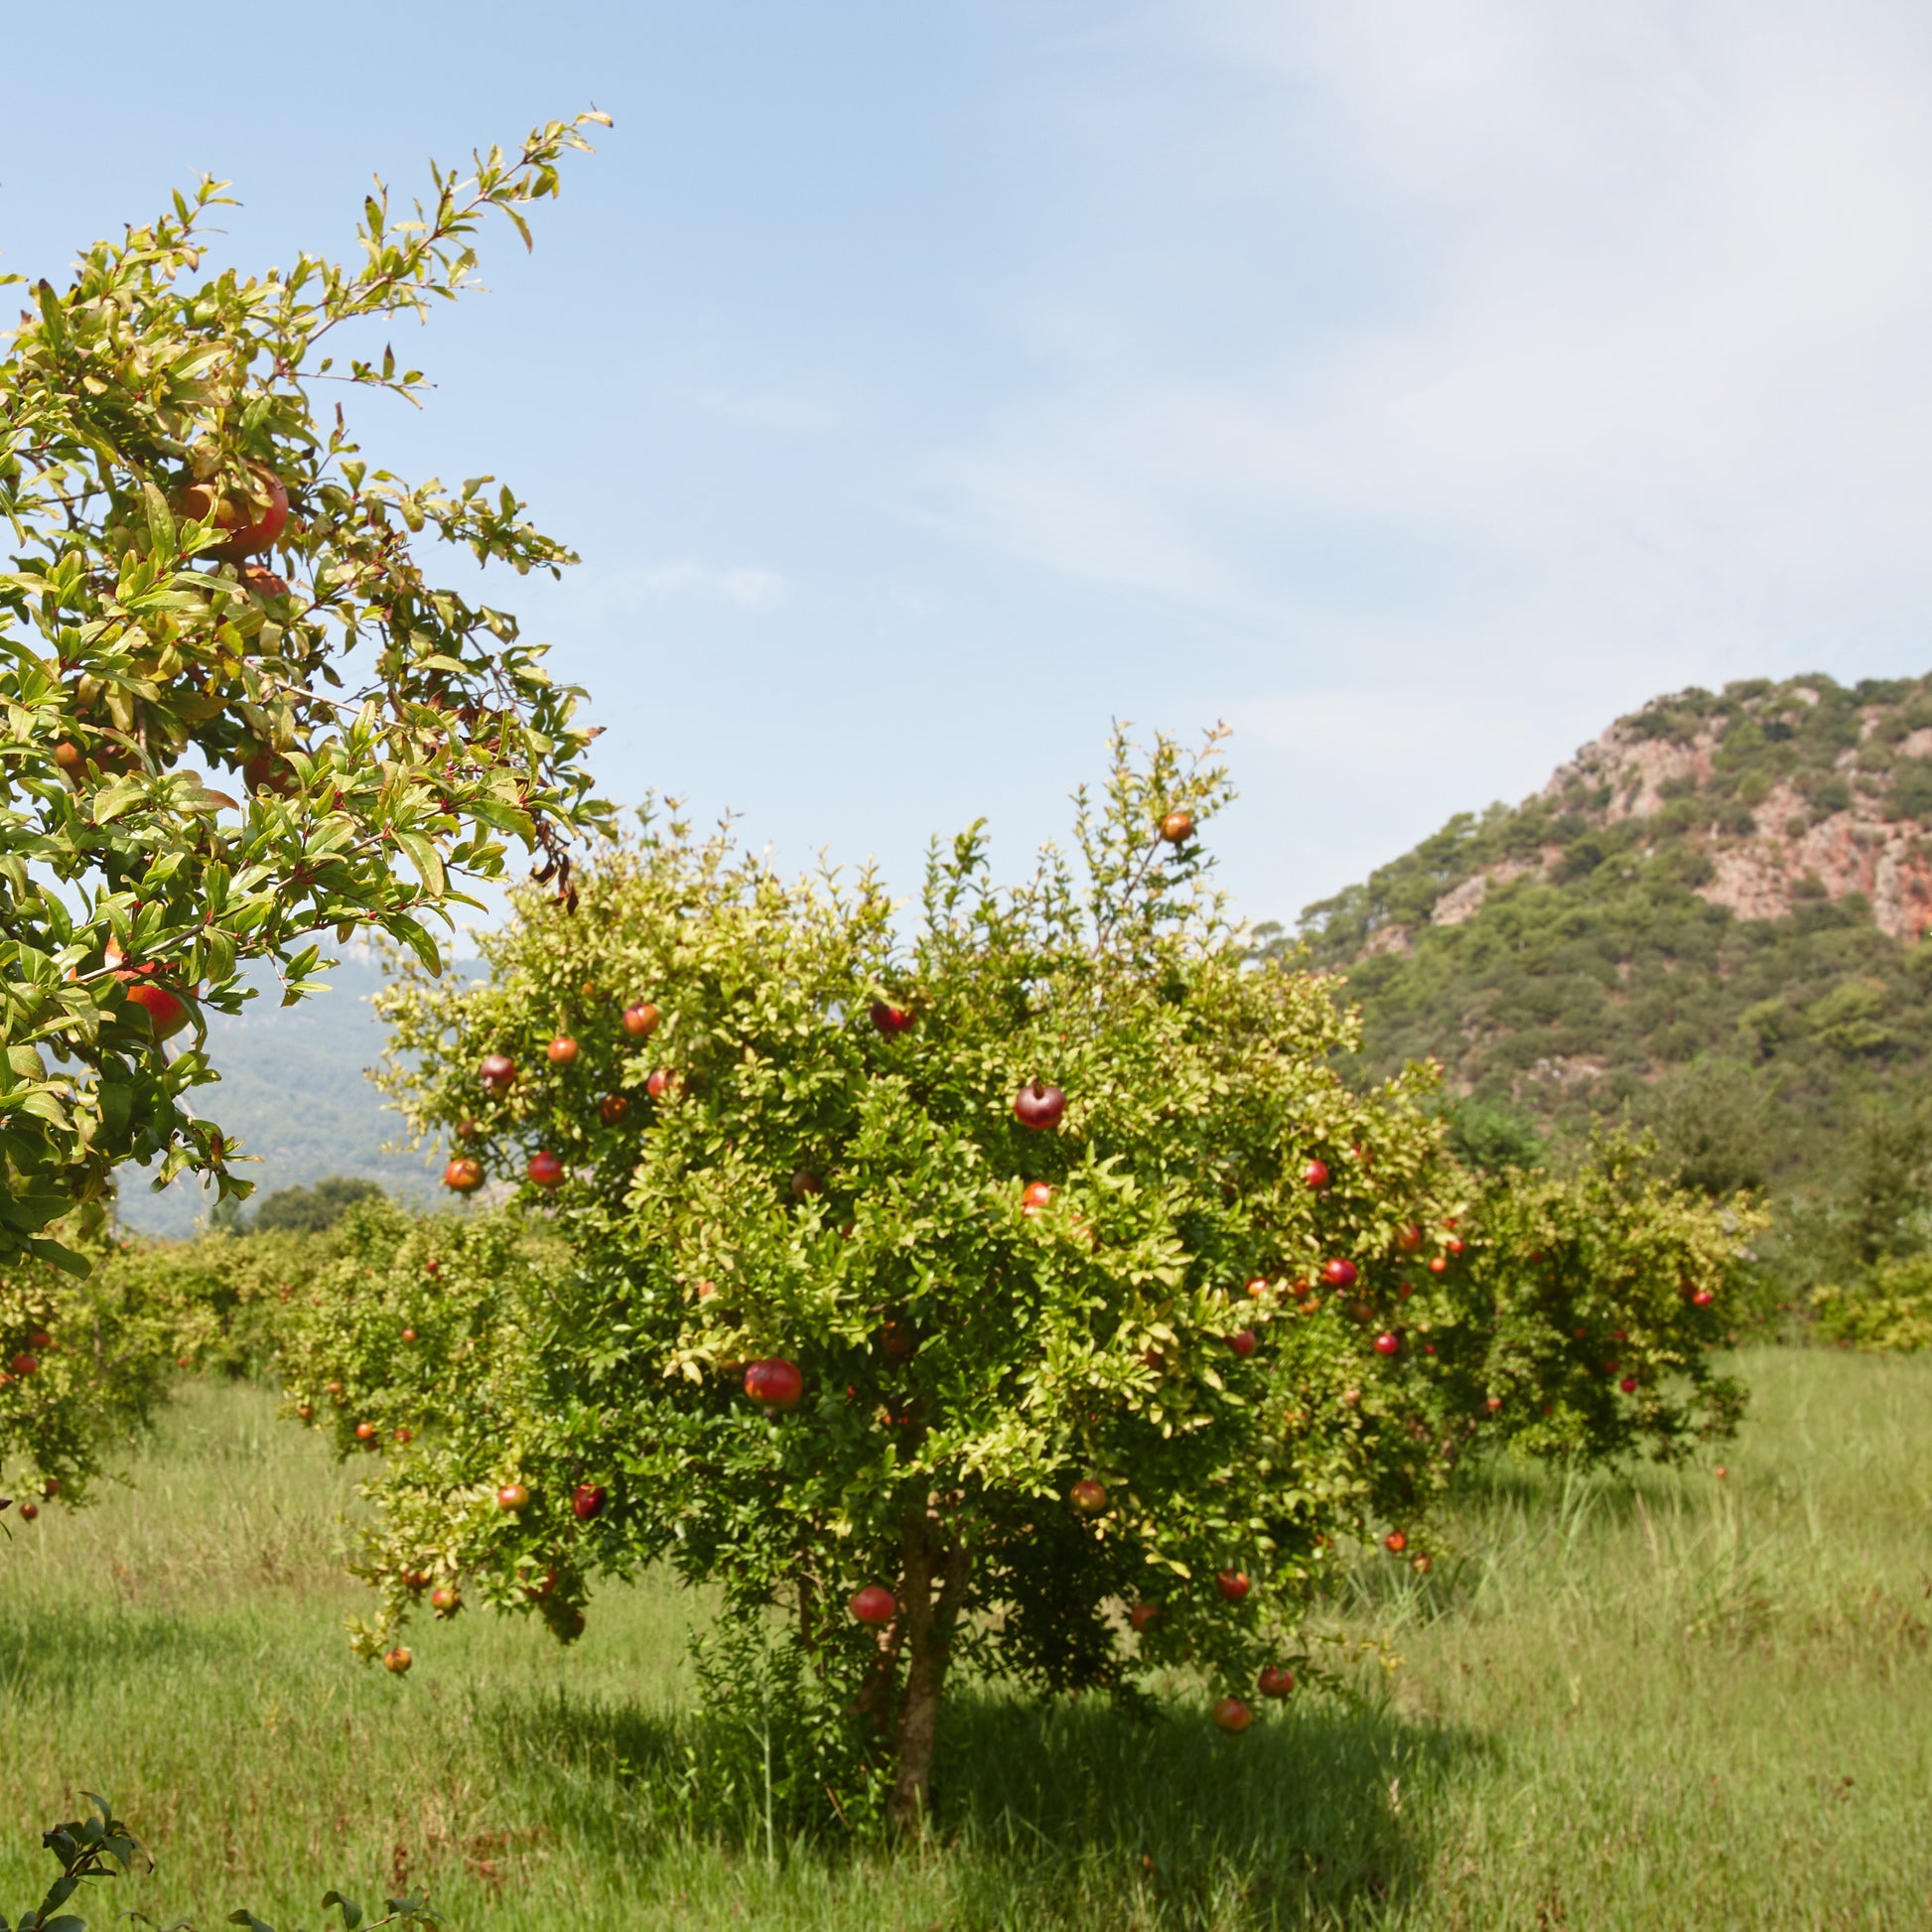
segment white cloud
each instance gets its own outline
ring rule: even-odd
[[[777,609],[788,600],[791,586],[781,573],[766,568],[743,566],[718,567],[689,557],[645,565],[591,573],[572,585],[572,599],[591,616],[606,617],[637,609],[650,601],[690,596],[760,613]]]
[[[1894,0],[1636,0],[1622,8],[1533,0],[1369,0],[1343,9],[1196,0],[1142,17],[1151,59],[1120,68],[1117,95],[1079,102],[1077,139],[1106,145],[1014,299],[1013,324],[1042,375],[936,464],[948,517],[981,540],[1076,577],[1192,602],[1269,630],[1284,670],[1367,689],[1406,673],[1440,688],[1535,665],[1603,688],[1618,667],[1676,685],[1860,647],[1923,656],[1921,615],[1932,592],[1932,18]]]

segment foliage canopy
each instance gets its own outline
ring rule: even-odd
[[[1686,1284],[1723,1286],[1736,1247],[1710,1209],[1611,1180],[1613,1229],[1527,1192],[1497,1216],[1511,1254],[1533,1239],[1548,1249],[1518,1270],[1465,1218],[1475,1186],[1446,1155],[1425,1066],[1358,1093],[1331,1063],[1353,1035],[1323,979],[1252,963],[1213,892],[1198,834],[1227,794],[1219,763],[1159,741],[1144,758],[1122,742],[1104,795],[1080,801],[1074,860],[1051,850],[1018,889],[992,883],[978,827],[932,855],[916,927],[902,940],[876,878],[781,880],[760,860],[662,821],[585,875],[574,914],[531,893],[488,946],[489,979],[460,990],[414,975],[391,996],[396,1085],[418,1127],[456,1136],[456,1181],[524,1178],[521,1212],[461,1227],[354,1213],[344,1259],[320,1281],[287,1351],[291,1401],[352,1453],[387,1446],[367,1566],[388,1613],[357,1640],[371,1656],[425,1589],[537,1611],[569,1638],[595,1576],[657,1560],[721,1587],[740,1629],[780,1605],[833,1731],[858,1725],[860,1765],[840,1804],[883,1793],[901,1824],[924,1809],[936,1708],[955,1656],[1043,1688],[1134,1695],[1178,1668],[1246,1693],[1262,1670],[1309,1672],[1302,1616],[1344,1539],[1386,1539],[1391,1557],[1427,1563],[1426,1512],[1477,1431],[1592,1454],[1725,1426],[1724,1401],[1694,1416],[1663,1388],[1716,1337]],[[1584,1314],[1627,1331],[1628,1394],[1604,1382],[1601,1335],[1571,1336]],[[533,1264],[512,1232],[534,1209],[574,1258]],[[1065,1093],[1059,1119],[1030,1128],[1017,1105],[1036,1080]],[[856,1606],[869,1588],[891,1599],[883,1634]],[[1541,1318],[1499,1322],[1501,1300],[1542,1305]]]
[[[223,198],[210,180],[155,221],[87,250],[67,289],[39,281],[0,361],[0,516],[13,550],[0,564],[0,1250],[78,1262],[44,1230],[76,1201],[102,1198],[120,1163],[159,1159],[162,1181],[187,1169],[215,1176],[222,1197],[245,1192],[220,1130],[187,1111],[189,1091],[216,1076],[203,1049],[205,1011],[236,1011],[248,960],[272,961],[290,1003],[316,986],[323,940],[377,928],[437,967],[432,922],[466,899],[461,879],[500,875],[509,839],[531,847],[567,889],[570,835],[605,821],[580,759],[588,735],[510,615],[432,576],[422,540],[526,574],[573,561],[491,478],[411,483],[366,459],[321,384],[419,398],[425,381],[372,333],[475,287],[474,234],[492,212],[529,237],[524,208],[558,192],[558,166],[596,114],[538,129],[515,155],[480,154],[469,177],[434,168],[432,201],[398,219],[381,185],[365,200],[354,266],[303,253],[288,270],[205,272],[204,221]],[[169,1056],[162,1039],[191,1026],[194,1042]],[[240,803],[205,773],[228,765]]]

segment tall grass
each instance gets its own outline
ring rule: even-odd
[[[107,1792],[159,1855],[158,1870],[100,1905],[215,1925],[234,1904],[313,1927],[322,1890],[428,1886],[457,1927],[1085,1928],[1684,1928],[1932,1926],[1932,1362],[1767,1351],[1746,1358],[1754,1407],[1727,1469],[1578,1479],[1492,1468],[1458,1508],[1449,1556],[1426,1579],[1387,1559],[1363,1560],[1330,1605],[1336,1659],[1360,1656],[1358,1699],[1308,1698],[1240,1740],[1212,1732],[1193,1698],[1152,1725],[1088,1705],[1026,1706],[989,1691],[959,1700],[943,1743],[935,1841],[920,1851],[843,1853],[788,1844],[771,1823],[756,1767],[694,1827],[687,1796],[698,1714],[682,1651],[692,1603],[656,1581],[598,1596],[584,1641],[564,1652],[533,1624],[474,1614],[412,1633],[416,1671],[400,1682],[349,1659],[340,1625],[362,1595],[340,1568],[350,1480],[253,1390],[190,1384],[124,1489],[82,1515],[53,1510],[0,1547],[0,1910],[26,1904],[51,1867],[37,1835],[88,1788]]]

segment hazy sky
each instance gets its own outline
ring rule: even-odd
[[[1213,836],[1253,916],[1290,916],[1468,806],[1530,790],[1579,743],[1658,689],[1821,668],[1843,678],[1926,670],[1932,536],[1932,11],[1897,0],[1274,4],[956,4],[337,5],[251,12],[244,29],[151,7],[14,10],[0,117],[0,268],[58,274],[75,245],[149,212],[203,170],[236,181],[227,254],[248,266],[345,246],[370,170],[408,191],[441,159],[595,101],[618,121],[538,217],[536,254],[488,235],[482,297],[397,345],[441,384],[422,418],[365,410],[368,451],[409,472],[509,479],[586,560],[567,587],[515,600],[565,675],[592,688],[607,791],[672,790],[795,860],[876,852],[908,890],[927,834],[988,815],[1006,866],[1065,820],[1064,792],[1097,769],[1111,717],[1184,733],[1226,717],[1244,800]]]

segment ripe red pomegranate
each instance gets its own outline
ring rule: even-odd
[[[18,1512],[22,1520],[31,1522],[37,1519],[40,1513],[38,1506],[32,1500],[21,1502]]]
[[[1423,1238],[1423,1230],[1417,1225],[1411,1224],[1402,1228],[1397,1237],[1397,1246],[1404,1252],[1413,1252],[1419,1247]]]
[[[490,1053],[483,1056],[479,1066],[479,1077],[484,1088],[495,1094],[506,1093],[517,1077],[517,1068],[513,1059],[502,1053]]]
[[[565,1173],[564,1165],[558,1156],[548,1151],[541,1151],[530,1158],[526,1170],[529,1179],[537,1185],[547,1188],[553,1188],[560,1184]]]
[[[482,1186],[484,1176],[483,1165],[473,1158],[460,1157],[451,1161],[446,1167],[443,1177],[445,1186],[466,1194]]]
[[[1393,1554],[1400,1554],[1407,1546],[1406,1534],[1398,1530],[1390,1533],[1384,1540],[1386,1548]]]
[[[1352,1261],[1342,1258],[1335,1258],[1325,1262],[1320,1272],[1322,1281],[1331,1287],[1340,1288],[1352,1287],[1358,1279],[1358,1270]]]
[[[1633,1376],[1624,1376],[1619,1383],[1619,1389],[1626,1395],[1634,1395],[1639,1387],[1638,1379]]]
[[[896,1036],[909,1030],[915,1023],[915,1016],[910,1010],[879,1001],[871,1006],[870,1017],[874,1026],[880,1033],[889,1036]]]
[[[871,1625],[881,1626],[891,1623],[897,1611],[897,1602],[890,1590],[879,1585],[869,1585],[857,1591],[850,1599],[851,1614],[860,1622]]]
[[[413,1430],[406,1426],[398,1426],[393,1433],[393,1440],[400,1445],[407,1445],[413,1441]]]
[[[1240,1700],[1232,1697],[1223,1697],[1212,1706],[1211,1716],[1213,1724],[1227,1734],[1238,1735],[1245,1731],[1252,1724],[1252,1713],[1248,1706]]]
[[[621,1024],[625,1033],[634,1037],[646,1037],[657,1029],[661,1016],[659,1010],[655,1005],[648,1002],[638,1002],[625,1007],[621,1015]]]
[[[653,1100],[660,1100],[673,1091],[677,1076],[669,1069],[660,1067],[653,1070],[647,1078],[645,1084],[646,1093]]]
[[[1440,1255],[1431,1258],[1428,1264],[1429,1271],[1433,1274],[1440,1275],[1446,1273],[1449,1265],[1446,1258]]]
[[[1022,1213],[1030,1217],[1035,1215],[1052,1201],[1055,1190],[1051,1185],[1042,1181],[1035,1181],[1027,1186],[1022,1195]]]
[[[40,1364],[35,1355],[24,1351],[14,1355],[9,1362],[9,1367],[13,1375],[24,1378],[39,1372]]]
[[[802,1395],[802,1374],[795,1364],[782,1358],[768,1358],[751,1363],[744,1376],[745,1393],[768,1409],[787,1409],[795,1405]]]
[[[409,1670],[413,1661],[412,1654],[406,1647],[396,1646],[386,1652],[383,1660],[386,1669],[394,1674],[401,1675]]]
[[[815,1173],[801,1168],[793,1173],[789,1184],[792,1195],[799,1199],[824,1193],[824,1181]]]
[[[1232,1602],[1239,1602],[1250,1592],[1251,1582],[1245,1574],[1231,1570],[1224,1570],[1216,1576],[1216,1587],[1224,1598]]]
[[[283,481],[263,465],[250,462],[248,484],[239,494],[221,491],[210,482],[190,482],[174,492],[173,503],[178,513],[192,521],[207,523],[226,534],[204,554],[231,563],[272,546],[280,537],[288,521],[289,501]]]
[[[1103,1483],[1091,1478],[1075,1481],[1069,1492],[1069,1499],[1076,1510],[1083,1514],[1091,1515],[1098,1514],[1107,1507],[1108,1493]]]
[[[1386,1357],[1392,1357],[1399,1352],[1401,1344],[1399,1335],[1391,1331],[1386,1331],[1375,1336],[1373,1346],[1378,1353]]]
[[[1261,1299],[1271,1286],[1265,1277],[1257,1276],[1248,1280],[1245,1286],[1247,1295],[1253,1299]]]
[[[1236,1331],[1228,1337],[1230,1347],[1239,1357],[1246,1358],[1255,1354],[1259,1339],[1251,1329],[1244,1328]]]
[[[571,1065],[579,1058],[580,1046],[574,1037],[560,1035],[549,1041],[545,1049],[547,1059],[554,1065]]]
[[[354,1434],[357,1440],[364,1443],[371,1441],[377,1433],[376,1426],[372,1422],[364,1421],[355,1425]]]
[[[1711,1307],[1716,1300],[1714,1292],[1708,1289],[1700,1288],[1694,1292],[1691,1298],[1693,1305],[1700,1308]]]
[[[158,1040],[168,1038],[188,1025],[191,1018],[189,1007],[177,995],[147,979],[158,970],[152,962],[136,967],[124,967],[125,953],[117,941],[110,937],[104,949],[105,964],[113,970],[116,981],[126,987],[126,999],[130,1005],[140,1008],[147,1016],[151,1030]]]
[[[1326,1164],[1318,1159],[1311,1159],[1303,1170],[1303,1180],[1311,1189],[1319,1189],[1327,1186],[1330,1176]]]
[[[1292,1693],[1296,1682],[1293,1672],[1284,1667],[1271,1665],[1261,1668],[1258,1679],[1258,1689],[1263,1696],[1280,1699],[1285,1698]]]
[[[580,1521],[590,1521],[600,1514],[607,1500],[607,1491],[601,1486],[586,1482],[578,1485],[572,1494],[572,1508],[574,1516]]]
[[[1460,1256],[1464,1251],[1465,1245],[1459,1238],[1451,1236],[1445,1244],[1446,1252],[1451,1256]]]
[[[1195,825],[1192,815],[1183,810],[1175,810],[1165,815],[1160,822],[1160,832],[1162,839],[1171,844],[1178,846],[1193,836]]]
[[[499,1508],[505,1511],[519,1510],[528,1503],[529,1495],[527,1488],[519,1482],[499,1486],[495,1498]]]
[[[1161,1605],[1143,1603],[1135,1606],[1130,1613],[1129,1621],[1132,1628],[1136,1633],[1144,1633],[1162,1614]]]
[[[599,1102],[600,1119],[607,1126],[617,1124],[626,1116],[629,1110],[629,1099],[623,1094],[606,1094]]]
[[[1020,1090],[1014,1102],[1014,1115],[1023,1126],[1038,1131],[1047,1131],[1056,1127],[1064,1111],[1066,1097],[1063,1090],[1035,1079]]]
[[[158,1039],[172,1039],[188,1023],[188,1008],[162,985],[142,985],[127,986],[127,1005],[141,1009]],[[153,972],[153,966],[143,966],[140,972]]]
[[[261,749],[249,756],[240,766],[242,778],[251,790],[269,792],[278,796],[289,796],[300,790],[300,784],[293,770],[282,757],[271,750]]]
[[[455,1614],[461,1607],[461,1592],[454,1587],[441,1587],[432,1591],[430,1600],[434,1611],[439,1618],[446,1618]]]

